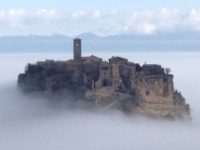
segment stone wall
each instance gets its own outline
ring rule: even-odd
[[[136,71],[134,66],[122,65],[120,65],[119,68],[120,72],[120,76],[122,76],[128,79],[132,79],[135,78],[136,74]]]
[[[99,67],[100,70],[99,79],[102,85],[102,88],[104,86],[108,86],[112,85],[111,78],[111,70],[110,66],[108,62],[102,62],[100,65],[100,69]]]
[[[94,88],[96,89],[100,89],[102,86],[102,84],[100,80],[96,82],[95,83]]]
[[[132,83],[131,88],[137,91],[142,97],[145,101],[152,102],[156,102],[173,101],[173,90],[174,92],[173,85],[173,80],[172,82],[173,76],[167,75],[164,76],[166,77],[160,76],[149,76],[137,78],[136,80],[132,80]]]
[[[113,57],[109,59],[109,64],[127,64],[128,62],[128,60],[124,58],[118,57],[114,57],[113,55]]]
[[[84,64],[82,69],[84,70],[84,74],[85,73],[88,80],[94,80],[96,82],[99,78],[99,72],[100,74],[99,70],[100,64],[99,62],[92,62],[94,63],[90,63]]]
[[[143,103],[142,105],[142,109],[146,115],[147,114],[156,116],[169,117],[173,117],[177,116],[180,117],[189,117],[190,115],[190,110],[186,108],[186,105],[175,105],[171,102],[168,102],[164,103]]]

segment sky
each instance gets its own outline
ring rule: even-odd
[[[89,0],[72,0],[74,1],[66,0],[53,1],[45,0],[22,0],[18,1],[14,0],[1,0],[0,3],[0,7],[2,10],[17,9],[24,9],[30,11],[34,11],[42,9],[54,9],[60,12],[69,12],[81,10],[91,11],[97,9],[104,12],[112,10],[116,10],[128,12],[137,11],[152,10],[150,11],[159,10],[163,8],[172,9],[179,9],[184,12],[187,12],[194,8],[199,8],[200,6],[200,1],[196,0],[185,1],[171,0],[166,1],[162,0],[139,0],[141,1],[135,0],[109,0],[111,1],[103,0],[99,1]]]
[[[81,33],[90,32],[102,36],[121,34],[154,34],[162,32],[174,32],[178,30],[183,31],[191,31],[200,32],[200,1],[196,0],[184,1],[170,0],[166,1],[160,0],[142,0],[138,1],[134,0],[109,0],[111,1],[103,0],[99,1],[89,0],[61,0],[57,1],[41,0],[22,0],[18,1],[14,0],[0,0],[0,36],[19,35],[31,35],[29,34],[44,35],[61,34],[70,36],[74,36]]]

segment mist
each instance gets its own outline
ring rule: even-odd
[[[18,90],[16,85],[18,73],[24,73],[24,68],[27,63],[35,63],[39,60],[41,61],[46,59],[63,60],[72,58],[72,54],[0,54],[0,70],[1,68],[0,80],[0,150],[60,150],[103,150],[101,149],[118,150],[123,149],[130,150],[134,149],[145,150],[175,150],[179,149],[184,150],[199,150],[200,146],[199,140],[200,136],[200,103],[199,99],[200,95],[199,89],[200,81],[199,77],[200,73],[199,67],[200,59],[200,53],[185,53],[171,52],[169,53],[117,53],[116,56],[126,57],[133,62],[142,64],[146,63],[150,64],[154,63],[171,68],[171,72],[174,76],[174,86],[185,98],[191,109],[191,115],[193,119],[190,123],[183,122],[178,120],[176,121],[154,120],[142,117],[134,116],[128,116],[117,111],[94,111],[82,109],[70,108],[70,104],[66,101],[52,102],[35,96],[25,95]],[[114,54],[100,54],[94,54],[106,60]],[[90,55],[90,53],[86,53],[85,55]]]

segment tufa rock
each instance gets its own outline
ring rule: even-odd
[[[74,60],[59,61],[49,60],[37,62],[36,64],[28,64],[25,69],[25,73],[18,75],[18,85],[26,92],[30,93],[37,92],[41,92],[45,95],[51,95],[48,97],[53,97],[58,94],[61,98],[72,97],[76,99],[85,99],[86,101],[90,101],[105,108],[115,108],[127,113],[137,113],[149,116],[158,117],[190,119],[190,110],[189,105],[185,103],[185,100],[180,92],[174,91],[173,80],[173,75],[170,75],[169,72],[165,73],[164,68],[156,64],[145,64],[142,66],[139,64],[131,62],[124,58],[118,57],[111,57],[108,62],[101,59],[96,56],[92,55],[88,57],[82,57],[81,50],[81,39],[74,39]]]

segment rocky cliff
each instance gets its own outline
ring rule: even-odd
[[[173,76],[165,73],[160,66],[145,66],[141,67],[137,65],[129,65],[126,61],[124,65],[120,64],[119,67],[115,65],[107,66],[110,70],[109,74],[113,74],[113,78],[111,77],[105,85],[105,79],[100,81],[100,77],[104,75],[106,72],[100,74],[102,66],[100,62],[94,62],[91,64],[85,64],[81,62],[70,61],[62,62],[47,61],[43,62],[39,62],[36,64],[28,64],[25,69],[25,73],[18,75],[18,85],[26,93],[40,92],[47,97],[55,99],[66,99],[70,97],[72,99],[80,99],[92,102],[96,105],[106,108],[114,108],[126,113],[135,114],[141,114],[154,117],[175,118],[190,119],[190,110],[189,105],[185,103],[185,100],[180,92],[174,91],[173,82]],[[99,83],[98,88],[95,86],[95,82]],[[114,74],[112,71],[114,66],[115,67]]]

